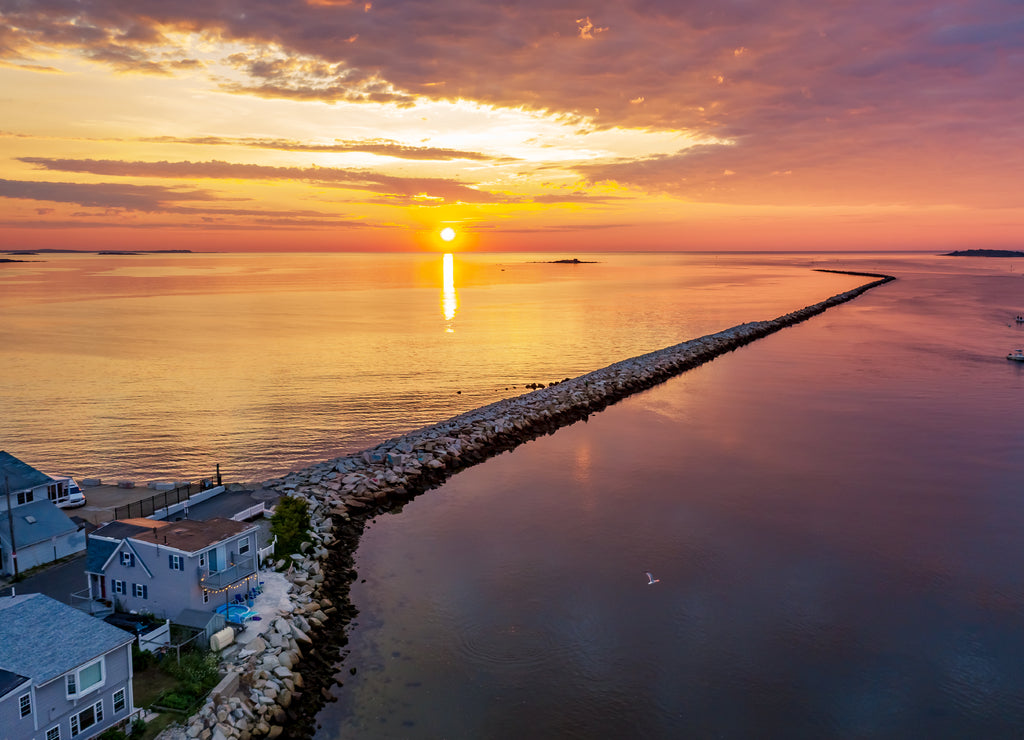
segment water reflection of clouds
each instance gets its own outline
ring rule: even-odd
[[[446,322],[450,322],[454,317],[458,307],[458,302],[454,279],[454,263],[453,254],[447,253],[443,255],[443,273],[442,294],[441,298],[443,315]],[[453,332],[453,328],[450,324],[446,327],[446,331]]]

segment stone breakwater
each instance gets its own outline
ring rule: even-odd
[[[345,629],[357,613],[348,600],[349,587],[356,577],[353,555],[366,522],[378,514],[396,510],[416,495],[438,485],[455,472],[592,414],[631,394],[646,389],[755,340],[808,319],[895,278],[879,274],[843,272],[878,279],[773,320],[748,323],[643,355],[511,399],[506,399],[381,443],[374,447],[265,482],[264,486],[308,502],[311,542],[287,562],[277,563],[289,581],[289,607],[262,637],[254,639],[221,666],[227,673],[199,713],[188,722],[184,735],[201,740],[218,740],[312,736],[316,715],[325,702],[333,700],[328,687],[343,680],[335,673],[346,641]]]

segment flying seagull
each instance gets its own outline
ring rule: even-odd
[[[648,580],[648,585],[653,585],[656,583],[660,582],[660,579],[655,579],[651,573],[646,571],[646,575],[648,576],[649,582]]]

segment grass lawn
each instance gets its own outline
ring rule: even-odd
[[[134,672],[133,682],[135,703],[137,707],[148,708],[156,699],[161,692],[167,689],[173,689],[177,684],[177,680],[155,664],[142,671]]]
[[[134,672],[133,681],[135,703],[137,707],[148,708],[164,690],[173,689],[177,684],[177,680],[165,672],[157,665],[152,665],[144,670]],[[171,724],[184,719],[183,715],[171,712],[163,712],[147,725],[145,733],[141,736],[140,740],[151,740],[164,729]]]

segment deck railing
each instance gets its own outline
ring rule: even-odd
[[[220,590],[257,573],[255,556],[251,554],[237,556],[235,561],[232,565],[212,573],[208,568],[199,568],[199,576],[202,586],[208,590]]]

